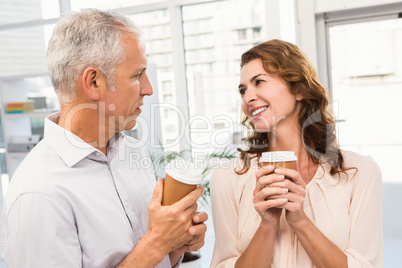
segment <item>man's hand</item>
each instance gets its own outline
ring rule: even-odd
[[[172,251],[183,247],[183,253],[185,248],[195,250],[198,246],[201,247],[200,241],[204,236],[206,229],[204,222],[207,217],[205,213],[196,214],[197,205],[196,201],[203,194],[203,187],[200,186],[179,201],[169,206],[161,206],[163,187],[163,181],[159,178],[149,207],[149,221],[148,230],[145,237],[154,241],[160,250],[166,255]],[[193,226],[193,222],[198,224]]]
[[[204,212],[200,212],[195,215],[192,220],[193,222],[193,226],[189,228],[189,233],[194,236],[193,237],[192,239],[183,246],[185,252],[194,251],[196,251],[200,249],[204,244],[204,240],[206,231],[207,231],[207,227],[205,223],[204,222],[208,219],[208,215]]]
[[[166,255],[170,254],[170,259],[173,267],[184,252],[198,250],[204,243],[204,239],[206,230],[206,226],[204,223],[208,217],[206,213],[197,213],[197,199],[203,194],[203,187],[200,186],[179,201],[169,206],[161,206],[163,187],[163,181],[159,177],[148,209],[149,213],[148,225],[148,229],[144,236],[126,258],[118,267],[137,267],[134,265],[141,265],[138,267],[154,267],[163,260]]]
[[[193,216],[193,226],[189,228],[189,233],[194,236],[191,240],[186,243],[181,247],[175,250],[170,253],[170,257],[172,266],[177,262],[181,255],[185,252],[196,251],[200,249],[204,244],[205,234],[207,227],[204,222],[208,219],[208,215],[204,212],[200,212]]]

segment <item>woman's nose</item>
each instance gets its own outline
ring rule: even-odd
[[[244,101],[248,104],[252,104],[251,103],[257,100],[257,96],[254,90],[252,89],[248,89],[245,93],[243,99],[244,97]]]

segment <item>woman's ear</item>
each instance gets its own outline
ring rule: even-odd
[[[296,100],[299,101],[303,100],[305,98],[299,93],[297,93],[296,96]]]
[[[88,98],[92,100],[99,100],[101,95],[101,91],[105,88],[103,88],[106,84],[105,78],[103,74],[96,68],[92,67],[88,67],[88,68],[84,70],[82,77],[83,88]]]

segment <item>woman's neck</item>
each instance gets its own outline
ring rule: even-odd
[[[296,124],[284,124],[276,126],[276,131],[268,132],[269,147],[269,151],[293,151],[297,157],[297,162],[299,174],[301,175],[306,184],[313,178],[318,168],[318,164],[314,163],[310,157],[303,143],[302,139],[302,135],[299,129]]]

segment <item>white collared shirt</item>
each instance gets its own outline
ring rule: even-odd
[[[120,263],[142,238],[148,228],[148,208],[156,182],[151,160],[147,151],[138,141],[121,133],[117,134],[109,140],[107,156],[63,128],[57,125],[59,114],[53,114],[46,119],[44,139],[34,147],[18,168],[11,180],[3,210],[2,221],[2,255],[8,268],[19,267],[41,268],[46,267],[114,267]],[[157,267],[171,267],[169,257],[167,256]]]

